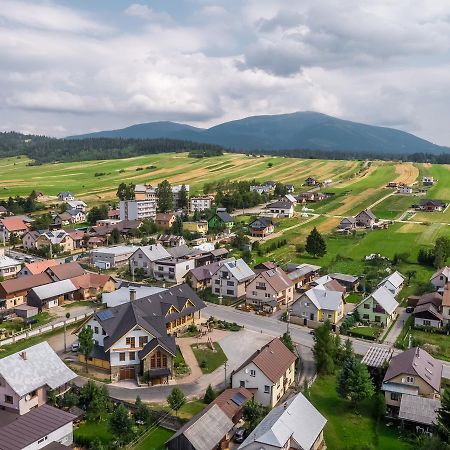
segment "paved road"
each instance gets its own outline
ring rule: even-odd
[[[406,313],[406,308],[401,307],[398,311],[399,313],[398,317],[396,321],[390,330],[387,336],[384,340],[384,344],[392,346],[395,343],[403,328],[410,314]]]

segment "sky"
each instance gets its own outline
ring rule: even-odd
[[[42,134],[59,137],[98,130],[121,128],[132,124],[162,120],[171,120],[204,127],[252,115],[285,113],[297,111],[316,111],[350,120],[402,129],[442,145],[450,145],[450,1],[442,0],[273,0],[153,0],[136,3],[120,0],[0,0],[0,129]]]

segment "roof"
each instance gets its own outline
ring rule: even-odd
[[[389,362],[393,354],[393,350],[389,347],[375,346],[371,346],[367,351],[361,362],[369,367],[377,367],[375,368],[381,367],[387,362]]]
[[[370,219],[375,220],[376,220],[376,216],[374,215],[370,209],[366,209],[362,211],[355,217],[359,217],[361,215],[367,215]]]
[[[44,272],[39,274],[33,275],[29,275],[22,277],[14,279],[6,280],[0,283],[0,285],[6,293],[13,293],[21,291],[25,291],[35,287],[47,284],[53,281],[47,273]]]
[[[0,255],[0,268],[4,268],[14,266],[20,266],[21,264],[21,262],[15,259],[8,257],[9,256]]]
[[[404,283],[405,279],[401,273],[397,271],[395,271],[388,276],[383,279],[378,285],[378,286],[382,286],[386,283],[388,282],[394,286],[397,289]]]
[[[297,203],[297,199],[291,194],[286,194],[285,197],[289,202],[294,204]]]
[[[217,209],[216,214],[221,220],[222,221],[226,223],[234,222],[234,220],[230,214],[225,210],[219,209]]]
[[[311,273],[318,272],[321,268],[321,266],[314,265],[308,264],[302,264],[298,265],[294,264],[288,264],[288,275],[291,279],[303,277]]]
[[[85,235],[84,231],[76,230],[67,230],[67,234],[74,240],[81,240],[83,239]]]
[[[116,256],[131,254],[135,253],[139,248],[145,248],[132,245],[120,245],[118,246],[108,247],[104,247],[98,248],[92,251],[93,254],[100,253],[106,254],[110,254]],[[102,228],[107,228],[105,227],[99,227]]]
[[[211,450],[217,447],[220,442],[224,437],[233,427],[233,423],[230,418],[226,415],[218,405],[214,403],[207,407],[179,429],[171,438],[168,442],[172,441],[182,435],[191,443],[193,449],[198,450]]]
[[[31,392],[40,387],[47,386],[51,389],[55,389],[76,378],[76,374],[66,366],[46,341],[27,348],[23,351],[15,353],[0,359],[0,373],[11,388],[21,397]],[[26,360],[21,355],[24,351],[26,354]]]
[[[359,277],[357,276],[339,273],[332,273],[328,275],[330,276],[330,277],[338,281],[341,281],[351,283],[356,283],[359,279]]]
[[[355,223],[356,225],[357,220],[353,217],[346,217],[342,219],[340,223],[342,224],[342,223],[346,222]]]
[[[419,202],[419,205],[422,206],[429,204],[430,204],[437,207],[444,207],[446,203],[440,200],[432,199],[421,198]]]
[[[33,292],[39,299],[44,300],[76,291],[78,289],[71,280],[63,280],[32,288],[30,292]]]
[[[153,244],[151,245],[139,247],[136,251],[141,250],[148,259],[153,262],[158,260],[171,257],[171,254],[160,244]]]
[[[416,395],[402,394],[398,418],[417,423],[429,425],[436,423],[437,416],[437,412],[441,407],[441,401],[437,399],[427,398]]]
[[[105,303],[109,307],[117,306],[126,303],[130,302],[130,291],[135,290],[136,299],[145,297],[161,292],[165,290],[165,288],[156,287],[144,285],[127,285],[121,284],[119,289],[112,292],[102,294],[102,303]]]
[[[417,305],[414,309],[414,313],[413,311],[414,316],[418,317],[418,316],[423,314],[426,313],[433,316],[437,320],[441,321],[443,320],[443,316],[442,315],[437,309],[434,304],[430,303],[424,303],[426,304]]]
[[[209,264],[201,266],[195,268],[190,270],[189,273],[193,275],[198,281],[201,281],[211,279],[212,276],[225,262],[234,260],[234,258],[230,258],[229,260],[223,260],[219,261]]]
[[[277,448],[284,448],[291,437],[297,443],[299,448],[306,449],[310,449],[325,426],[327,421],[323,415],[310,403],[302,393],[296,395],[283,404],[272,409],[269,413],[249,435],[241,445],[238,450],[243,449],[255,442],[262,445],[254,448],[265,448],[265,446],[269,446]]]
[[[260,272],[254,280],[261,278],[266,282],[277,292],[279,292],[291,287],[292,287],[292,282],[287,275],[280,267]]]
[[[85,271],[78,262],[71,262],[70,263],[66,263],[53,266],[47,269],[47,273],[55,276],[59,280],[64,280],[76,277],[84,274]]]
[[[52,231],[48,230],[43,232],[40,235],[46,237],[53,245],[60,244],[68,235],[68,233],[64,230],[56,230]]]
[[[410,385],[392,382],[383,382],[382,385],[381,390],[389,392],[393,392],[401,394],[405,394],[418,395],[419,393],[419,387],[415,385]]]
[[[277,201],[273,203],[272,203],[267,206],[268,209],[275,209],[273,208],[280,209],[290,209],[294,206],[293,205],[291,202],[287,201]]]
[[[438,276],[442,275],[448,279],[449,277],[450,279],[450,267],[446,266],[445,266],[434,273],[431,278],[432,279],[436,278]]]
[[[26,269],[33,275],[38,274],[44,272],[47,268],[52,267],[58,264],[59,263],[55,260],[51,259],[47,259],[47,260],[38,261],[31,263],[26,263],[24,267]]]
[[[381,286],[374,291],[370,296],[385,310],[388,315],[391,315],[396,309],[399,305],[394,296],[383,286]]]
[[[249,226],[250,228],[259,229],[264,229],[269,226],[272,225],[273,225],[273,221],[271,218],[265,217],[259,217],[250,223]]]
[[[326,289],[325,287],[321,285],[310,289],[304,293],[319,310],[325,310],[336,311],[340,309],[342,305],[342,301],[343,293],[339,291],[331,290]]]
[[[0,450],[21,450],[31,445],[67,424],[72,422],[76,417],[69,413],[46,404],[36,408],[32,409],[26,414],[17,416],[15,420],[0,428]]]
[[[28,228],[22,218],[16,216],[12,216],[10,217],[5,217],[0,219],[0,224],[2,224],[8,232],[11,232],[27,230]]]
[[[251,268],[247,265],[243,259],[234,260],[225,262],[220,269],[225,269],[229,271],[234,278],[239,282],[243,282],[248,280],[254,277],[255,275]],[[219,270],[218,268],[215,273]]]
[[[167,221],[174,220],[172,219],[176,216],[172,213],[156,213],[155,221]]]
[[[443,294],[442,306],[446,306],[450,307],[450,284],[448,283],[447,283],[444,289]]]
[[[420,296],[417,302],[416,306],[423,305],[429,303],[433,304],[436,308],[439,308],[443,303],[443,295],[437,292],[430,292],[432,293],[427,293]]]
[[[384,378],[383,383],[391,380],[399,375],[404,374],[416,376],[420,377],[436,391],[439,392],[441,384],[442,370],[442,363],[438,360],[436,360],[424,350],[418,347],[414,347],[393,357]]]
[[[287,348],[279,338],[275,338],[252,355],[237,369],[233,373],[237,372],[249,365],[250,363],[254,363],[266,376],[270,380],[276,384],[286,371],[297,359],[296,355]]]
[[[99,288],[103,288],[108,281],[112,279],[110,275],[94,273],[92,272],[88,272],[84,274],[77,277],[71,278],[72,283],[74,284],[77,289],[83,288],[84,289],[94,288],[98,289]]]
[[[236,414],[240,412],[246,401],[253,399],[253,394],[246,388],[241,387],[239,388],[233,388],[227,389],[220,394],[213,402],[213,403],[218,405],[222,410],[230,419],[234,418]]]

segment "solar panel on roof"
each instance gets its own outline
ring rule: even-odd
[[[100,311],[97,315],[100,320],[105,320],[109,319],[113,317],[112,311],[108,310],[104,310],[106,311]]]
[[[237,406],[241,406],[246,401],[246,397],[242,394],[240,393],[236,393],[231,399],[231,401],[235,403]]]

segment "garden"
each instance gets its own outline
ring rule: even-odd
[[[217,342],[209,342],[207,343],[192,344],[191,347],[199,365],[199,366],[204,374],[207,374],[212,372],[222,365],[227,361],[227,357],[220,346]]]

